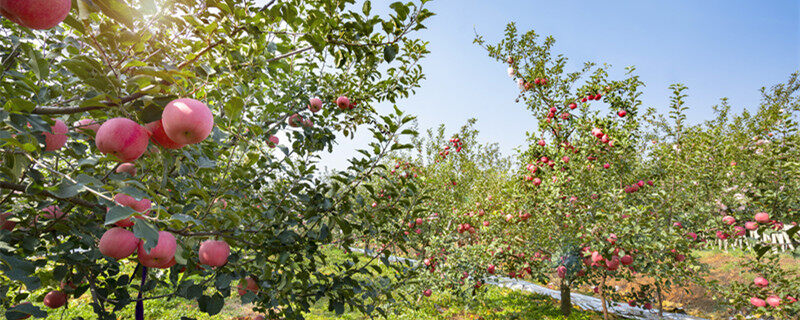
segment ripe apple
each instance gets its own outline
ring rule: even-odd
[[[72,124],[77,131],[90,136],[94,137],[101,125],[92,119],[82,119]]]
[[[567,106],[571,109],[575,109],[577,108],[577,104],[575,103],[571,103]]]
[[[136,176],[137,171],[136,166],[132,163],[122,163],[117,167],[116,172],[119,173],[127,173],[131,175],[132,176]]]
[[[116,259],[123,259],[133,254],[139,244],[139,239],[135,237],[134,233],[128,230],[119,227],[115,227],[106,231],[101,238],[98,246],[101,253],[106,256]]]
[[[766,278],[762,277],[759,276],[754,279],[754,283],[757,287],[764,288],[768,286],[769,285],[769,281]]]
[[[736,219],[733,217],[729,215],[724,217],[723,216],[722,220],[725,224],[730,225],[732,225],[736,223]]]
[[[614,255],[611,259],[607,259],[606,262],[606,267],[609,271],[613,271],[617,270],[620,264],[620,259],[618,256]]]
[[[247,279],[242,279],[237,286],[237,290],[239,295],[241,296],[245,294],[249,291],[250,292],[256,293],[259,291],[259,287],[255,280],[250,277],[245,278]]]
[[[131,162],[139,158],[146,151],[150,137],[148,131],[140,125],[130,119],[122,118],[114,118],[107,121],[101,125],[97,132],[95,143],[100,152],[113,155],[121,162]]]
[[[53,28],[64,20],[67,16],[71,8],[71,0],[0,0],[0,13],[13,22],[27,28],[43,30]]]
[[[287,122],[290,127],[300,127],[303,123],[303,117],[298,114],[293,114],[288,118]]]
[[[174,257],[177,247],[176,239],[171,233],[164,231],[159,231],[159,238],[156,247],[147,252],[144,247],[144,241],[140,241],[138,245],[138,259],[145,267],[157,268],[161,267],[166,263],[170,262]]]
[[[318,98],[312,98],[309,100],[309,104],[308,108],[311,112],[316,113],[321,110],[322,106],[322,100]]]
[[[279,141],[279,139],[277,136],[271,135],[269,138],[267,143],[270,148],[274,148],[278,145]]]
[[[781,299],[778,297],[774,295],[767,297],[766,302],[767,304],[773,307],[778,307],[781,303]]]
[[[162,119],[145,124],[145,127],[151,135],[151,139],[155,144],[159,145],[164,148],[171,149],[177,149],[181,148],[186,145],[175,142],[170,138],[168,137],[164,129]]]
[[[538,145],[543,146],[547,145],[546,144],[545,140],[541,139],[538,141]]]
[[[174,100],[167,104],[162,114],[162,120],[163,128],[167,136],[176,143],[183,144],[195,144],[200,142],[207,138],[213,129],[214,122],[213,115],[207,105],[197,100],[189,98],[182,98]]]
[[[52,309],[56,309],[65,305],[67,300],[67,295],[61,291],[53,290],[46,294],[43,301],[44,305]]]
[[[746,231],[744,227],[738,226],[736,226],[734,227],[735,231],[734,235],[737,236],[744,236],[746,233]]]
[[[758,224],[757,222],[749,221],[745,223],[745,227],[748,231],[749,230],[753,231],[758,229]]]
[[[9,217],[13,215],[11,212],[8,212],[0,214],[0,229],[10,231],[12,231],[16,225],[16,222],[7,220]]]
[[[53,151],[61,149],[65,145],[67,141],[67,136],[68,128],[64,122],[58,119],[55,119],[55,123],[51,128],[52,133],[48,132],[44,132],[45,140],[45,151]]]
[[[755,297],[751,297],[750,302],[753,306],[758,307],[766,307],[766,302],[763,300],[759,298]]]
[[[350,101],[348,97],[344,96],[341,96],[336,99],[336,103],[338,107],[342,110],[346,110],[350,108]]]
[[[759,223],[760,223],[764,224],[769,222],[770,218],[769,214],[768,214],[765,212],[760,212],[756,214],[755,213],[754,219]]]
[[[40,214],[39,217],[47,219],[57,219],[61,218],[64,214],[64,212],[62,212],[58,206],[52,205],[53,206],[49,206],[42,210],[44,213]]]
[[[491,263],[487,268],[487,272],[490,274],[495,274],[496,268],[496,266],[492,265]]]
[[[633,262],[633,257],[629,255],[624,255],[620,260],[622,264],[623,265],[627,266],[632,264]]]
[[[217,267],[225,265],[230,254],[230,246],[225,241],[207,240],[202,242],[199,248],[199,260],[201,264]]]
[[[426,297],[430,297],[432,293],[431,289],[425,289],[427,290],[423,291],[423,295]]]

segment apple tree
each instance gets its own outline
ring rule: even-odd
[[[369,177],[392,150],[407,148],[400,139],[416,133],[404,127],[412,118],[396,109],[391,114],[378,114],[375,104],[392,103],[411,94],[424,76],[418,62],[427,54],[426,43],[408,35],[424,28],[423,22],[433,14],[423,7],[427,1],[393,3],[376,15],[371,1],[333,0],[303,1],[33,0],[0,2],[1,21],[0,142],[2,146],[0,258],[0,301],[9,319],[47,316],[40,303],[53,309],[68,305],[70,299],[89,293],[94,311],[102,319],[114,319],[125,305],[136,304],[136,318],[141,319],[148,300],[178,297],[196,301],[203,312],[216,315],[234,291],[257,311],[273,317],[302,318],[311,305],[323,299],[332,311],[356,310],[383,313],[395,284],[354,254],[345,254],[346,261],[331,261],[325,245],[337,240],[346,247],[356,241],[354,230],[368,224],[376,230],[397,228],[397,221],[368,219],[372,213],[362,195],[376,192]],[[352,159],[350,168],[323,176],[320,166],[321,154],[332,149],[338,139],[352,137],[357,130],[372,130],[375,146]],[[415,211],[414,181],[393,184],[386,193],[402,203],[384,214]]]

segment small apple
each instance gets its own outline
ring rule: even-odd
[[[139,239],[135,237],[134,233],[128,230],[118,227],[114,227],[114,228],[107,230],[102,236],[99,242],[99,251],[104,255],[118,260],[128,257],[136,250],[139,243]]]
[[[119,173],[127,173],[132,176],[136,176],[137,171],[136,166],[132,163],[122,163],[117,167],[116,172]]]
[[[94,137],[101,125],[92,119],[82,119],[72,124],[77,131],[90,136]]]
[[[164,267],[163,265],[170,262],[174,257],[177,247],[177,243],[175,238],[171,233],[164,231],[159,231],[159,237],[157,245],[148,252],[144,247],[144,241],[140,241],[138,245],[138,259],[143,266],[154,268]]]
[[[214,267],[219,267],[225,265],[230,254],[230,246],[225,241],[207,240],[202,242],[199,248],[199,260],[201,264],[208,265]]]
[[[45,151],[53,151],[61,149],[65,145],[67,141],[67,136],[68,128],[65,123],[61,120],[55,119],[54,124],[51,128],[52,133],[48,132],[44,132],[45,140]]]
[[[338,107],[342,110],[345,110],[350,109],[350,105],[351,105],[349,98],[345,96],[341,96],[336,99],[336,103]]]
[[[268,140],[267,144],[270,148],[274,148],[277,146],[279,142],[279,138],[277,136],[271,135]]]
[[[619,110],[617,113],[618,116],[621,117],[625,117],[627,115],[627,111],[623,110]]]
[[[162,120],[158,120],[146,124],[145,126],[148,131],[151,135],[151,140],[156,144],[164,148],[169,149],[178,149],[183,147],[186,145],[175,142],[170,138],[168,137],[164,129]]]
[[[245,278],[247,279],[242,279],[237,286],[237,291],[240,296],[245,295],[249,290],[249,292],[258,293],[259,289],[259,287],[257,283],[253,278],[249,277]]]
[[[757,287],[764,288],[768,286],[769,285],[769,281],[766,278],[762,277],[759,276],[754,279],[754,283]]]
[[[206,104],[194,99],[188,98],[175,99],[166,105],[162,114],[162,122],[163,128],[167,136],[175,142],[181,144],[195,144],[201,142],[209,136],[213,128],[214,123],[213,114]]]
[[[71,0],[0,0],[0,13],[11,21],[27,28],[34,29],[44,30],[52,28],[61,23],[68,15],[71,8]]]
[[[147,130],[132,120],[124,118],[113,118],[103,123],[97,131],[95,143],[100,152],[113,155],[121,162],[131,162],[137,159],[143,155],[147,148],[150,136]]]
[[[759,223],[764,224],[769,222],[770,218],[769,214],[768,214],[765,212],[760,212],[755,214],[754,219]]]
[[[308,108],[311,112],[316,113],[320,111],[322,107],[322,100],[318,98],[312,98],[309,100],[309,104]]]
[[[44,305],[52,309],[60,308],[66,304],[67,299],[67,295],[61,291],[53,290],[46,294],[43,301]]]
[[[751,297],[750,302],[753,306],[758,307],[766,307],[766,301],[765,301],[762,299],[755,297]]]

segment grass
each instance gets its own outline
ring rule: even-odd
[[[408,320],[431,320],[435,319],[439,320],[494,319],[519,319],[568,320],[581,320],[600,319],[599,315],[593,312],[575,310],[568,318],[560,314],[558,301],[544,296],[502,288],[492,287],[481,298],[468,301],[446,293],[434,294],[428,298],[424,298],[412,305],[405,305],[397,307],[387,319]],[[357,313],[349,313],[339,316],[329,311],[322,305],[313,309],[307,316],[309,320],[330,320],[335,319],[358,320],[369,318]]]

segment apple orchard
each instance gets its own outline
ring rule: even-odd
[[[730,316],[762,315],[784,320],[800,316],[800,282],[795,271],[777,262],[784,256],[800,257],[800,143],[797,122],[800,111],[800,81],[796,72],[787,82],[762,90],[762,103],[755,111],[733,114],[725,99],[714,109],[716,118],[697,125],[686,124],[685,87],[675,83],[668,113],[641,106],[643,83],[631,66],[615,79],[609,66],[589,63],[570,73],[565,56],[552,51],[555,40],[508,25],[504,39],[495,44],[475,39],[520,90],[515,100],[538,119],[528,133],[528,143],[512,158],[501,156],[496,145],[479,143],[473,120],[451,135],[442,127],[418,136],[413,117],[396,108],[385,114],[374,108],[412,95],[424,78],[421,65],[428,51],[420,36],[431,13],[425,6],[427,0],[374,5],[371,1],[331,0],[307,1],[1,0],[0,84],[2,164],[0,183],[0,303],[7,319],[43,318],[85,296],[98,319],[115,319],[130,304],[137,320],[154,300],[185,299],[207,315],[217,315],[230,300],[249,305],[259,318],[303,319],[316,303],[337,314],[352,310],[375,316],[391,316],[398,306],[446,292],[469,298],[481,297],[497,275],[555,284],[561,293],[559,311],[566,316],[573,312],[569,292],[588,291],[602,301],[602,318],[612,318],[611,304],[624,304],[662,315],[667,295],[692,283],[710,287]],[[713,249],[717,242],[741,240],[749,254],[743,268],[757,277],[722,285],[707,281],[708,267],[693,253]],[[369,147],[354,153],[347,170],[325,172],[319,166],[321,154],[335,148],[337,139],[353,138],[359,129],[371,133]],[[786,253],[758,237],[785,233],[795,249]],[[619,282],[638,283],[635,290],[616,290]],[[390,262],[391,255],[413,258],[415,262]]]

